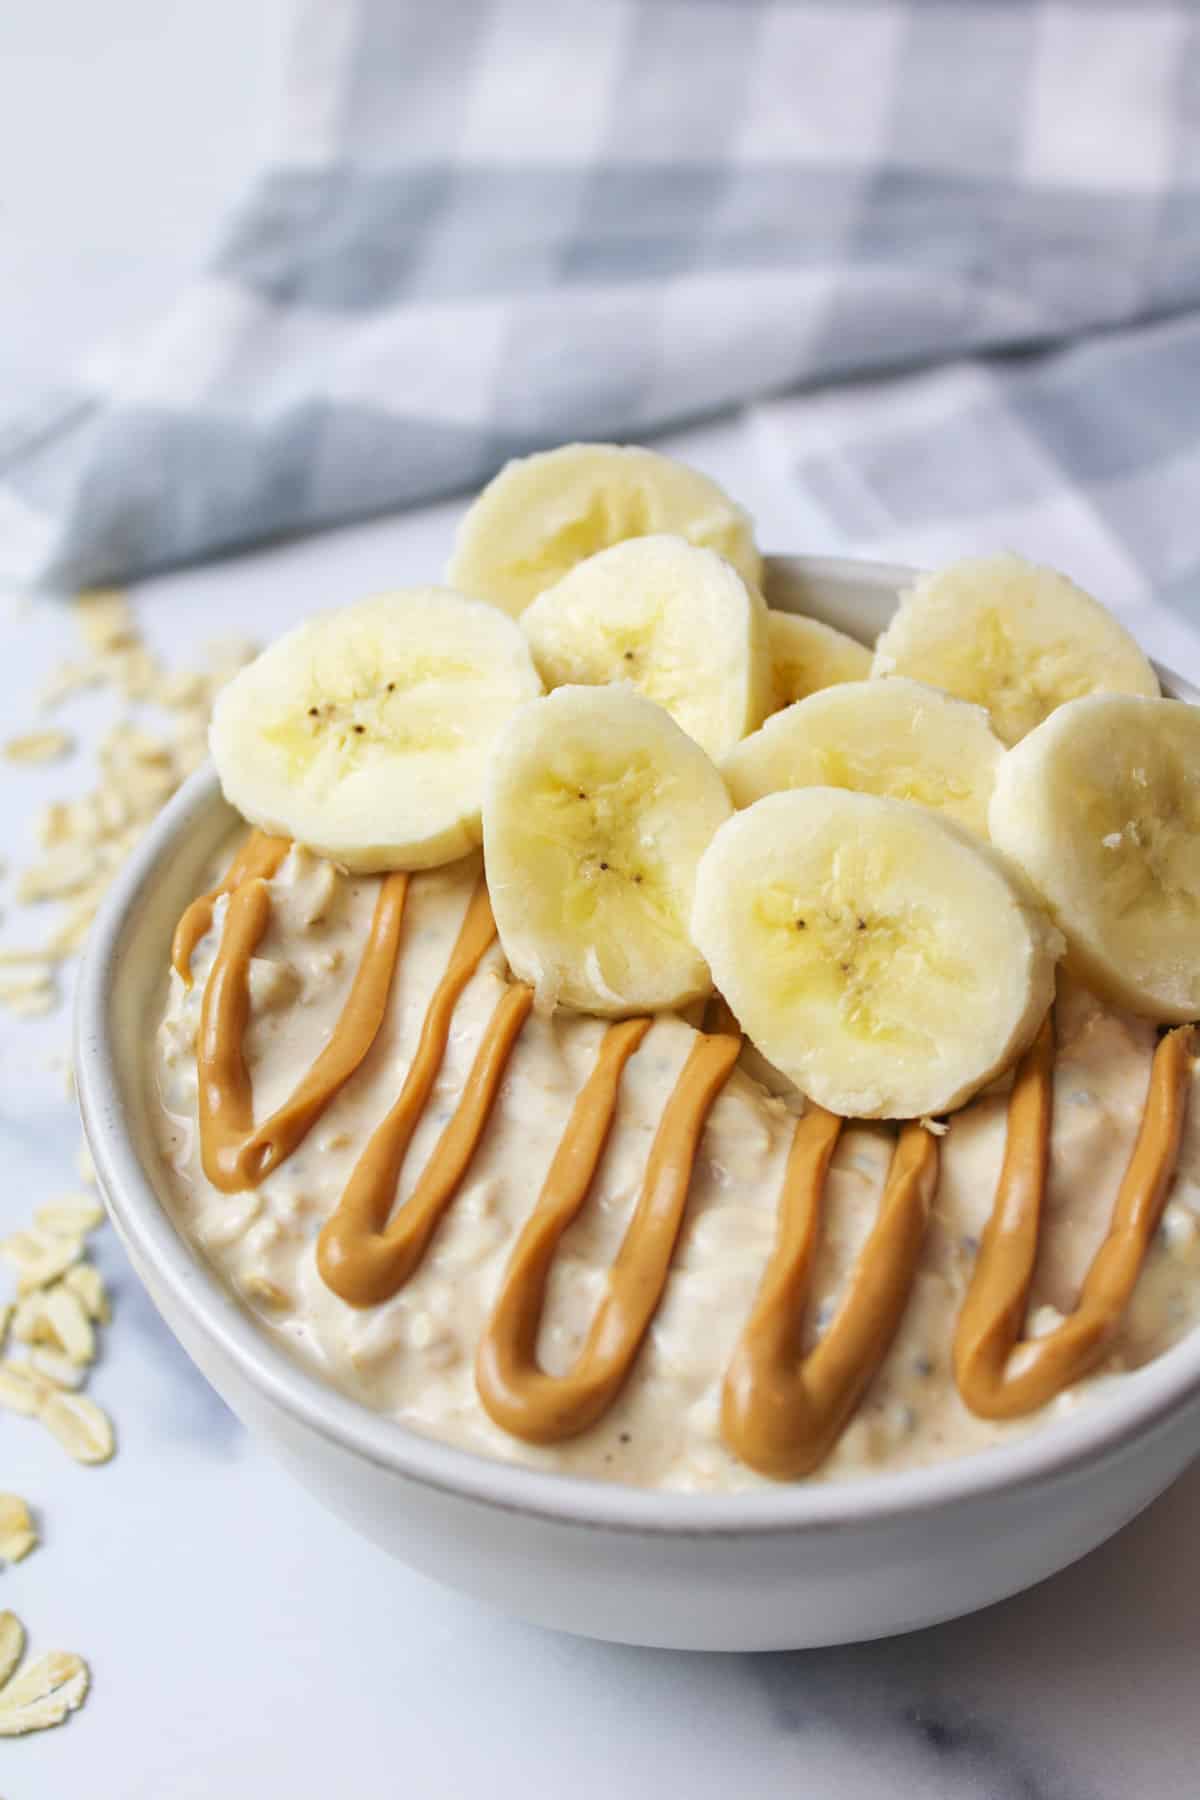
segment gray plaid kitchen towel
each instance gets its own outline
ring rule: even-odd
[[[803,397],[759,406],[754,425],[845,536],[869,548],[940,533],[958,546],[1021,510],[1097,519],[1132,592],[1188,601],[1200,561],[1200,11],[1187,0],[928,0],[303,0],[297,14],[277,149],[196,285],[140,344],[0,431],[0,573],[61,586],[127,577],[273,535],[372,513],[479,483],[508,455],[567,437],[641,438],[674,423],[803,388]]]

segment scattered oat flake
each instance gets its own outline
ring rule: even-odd
[[[75,821],[75,808],[68,802],[56,801],[50,803],[40,811],[37,821],[37,836],[43,848],[51,848],[79,834],[79,829]]]
[[[88,1195],[71,1195],[42,1204],[35,1212],[35,1223],[38,1228],[54,1236],[81,1237],[102,1224],[104,1219],[103,1207]]]
[[[2,747],[3,754],[8,761],[21,764],[41,764],[59,759],[74,748],[74,740],[68,732],[55,729],[44,729],[17,735],[6,740]]]
[[[25,1632],[19,1620],[11,1611],[2,1611],[0,1615],[0,1689],[6,1685],[20,1661],[25,1645]]]
[[[12,1303],[0,1304],[0,1349],[4,1345],[11,1327],[16,1308]]]
[[[100,746],[100,760],[114,767],[128,767],[145,766],[156,767],[169,766],[171,759],[171,746],[165,739],[158,737],[135,724],[121,723],[112,728]]]
[[[201,734],[180,739],[176,753],[178,766],[181,777],[189,775],[205,764],[210,754],[206,732]]]
[[[115,589],[82,590],[75,598],[77,618],[84,636],[92,648],[100,652],[138,641],[139,636],[135,618],[124,591]]]
[[[96,879],[98,871],[97,855],[93,848],[66,843],[49,850],[40,860],[23,870],[17,879],[16,896],[21,903],[30,903],[72,895]]]
[[[9,963],[0,975],[0,997],[7,999],[31,994],[48,985],[53,979],[53,965],[42,955],[27,963]]]
[[[57,996],[52,988],[47,987],[20,994],[0,995],[0,1002],[10,1014],[24,1018],[34,1018],[47,1015],[57,1007]]]
[[[42,1329],[42,1289],[20,1297],[12,1311],[12,1334],[18,1342],[30,1344],[38,1341],[39,1333]]]
[[[156,659],[142,644],[137,643],[125,648],[118,648],[100,655],[99,661],[104,678],[116,686],[126,700],[134,701],[150,699],[162,678],[162,670]]]
[[[50,1342],[64,1353],[73,1364],[85,1366],[94,1361],[96,1352],[95,1337],[89,1317],[79,1296],[59,1282],[41,1297],[41,1316]]]
[[[90,901],[71,909],[65,922],[52,935],[51,944],[56,955],[63,956],[72,955],[82,948],[86,940],[97,909],[96,903]]]
[[[87,1365],[73,1360],[63,1351],[38,1345],[29,1351],[29,1366],[56,1388],[73,1391],[82,1387],[87,1377]]]
[[[110,1321],[111,1313],[109,1299],[99,1272],[93,1264],[81,1261],[68,1270],[62,1279],[62,1285],[77,1295],[89,1318],[95,1322],[106,1324]]]
[[[96,809],[103,838],[107,839],[119,834],[128,826],[131,815],[124,797],[117,789],[111,787],[101,790],[96,797]]]
[[[9,998],[5,1003],[8,1012],[17,1017],[30,1019],[46,1016],[57,1009],[58,1001],[56,993],[48,988],[31,993]]]
[[[27,1364],[4,1358],[0,1363],[0,1407],[27,1417],[36,1417],[41,1406],[49,1395],[50,1387],[45,1378]]]
[[[50,1652],[24,1668],[0,1690],[0,1736],[15,1736],[56,1726],[81,1705],[89,1688],[89,1673],[86,1663],[74,1653]]]
[[[83,687],[104,686],[128,702],[150,701],[169,715],[161,735],[127,714],[110,727],[97,747],[98,782],[91,791],[71,800],[56,800],[42,809],[38,821],[41,856],[15,876],[15,895],[21,904],[62,903],[43,948],[0,951],[0,967],[29,970],[27,980],[6,983],[0,974],[0,1006],[11,1015],[31,1019],[51,1013],[58,1007],[56,967],[86,946],[97,911],[118,869],[183,780],[208,759],[207,728],[213,702],[224,683],[258,652],[255,643],[238,637],[209,643],[202,668],[167,671],[144,641],[126,594],[119,590],[99,589],[76,596],[76,616],[88,645],[87,654],[57,666],[41,696],[43,706],[52,706]],[[64,730],[42,729],[13,740],[8,753],[28,759],[60,753],[73,742]]]
[[[20,1496],[9,1493],[0,1493],[0,1560],[11,1563],[19,1562],[37,1546],[38,1538],[27,1504]]]
[[[203,675],[190,671],[181,671],[168,674],[161,683],[156,697],[161,705],[171,710],[187,710],[198,709],[206,704],[208,696],[206,679]]]
[[[27,1293],[32,1289],[46,1286],[57,1279],[83,1255],[82,1240],[44,1233],[33,1229],[15,1233],[0,1242],[0,1254],[17,1272],[21,1293]]]
[[[104,840],[106,829],[99,794],[93,791],[73,802],[63,803],[61,813],[56,814],[48,807],[42,818],[40,829],[41,841],[48,847],[63,843],[96,847]]]
[[[105,1303],[102,1287],[98,1295],[93,1289],[71,1285],[64,1279],[47,1288],[39,1288],[22,1296],[15,1307],[12,1320],[12,1336],[17,1343],[49,1347],[56,1352],[63,1352],[75,1363],[86,1365],[95,1358],[95,1336],[92,1330],[93,1306]],[[99,1281],[98,1273],[92,1269],[97,1285]]]
[[[47,1248],[46,1242],[32,1231],[26,1230],[14,1233],[4,1240],[0,1240],[0,1253],[20,1273],[38,1260]]]
[[[38,696],[39,705],[44,708],[52,708],[75,692],[87,687],[97,685],[103,678],[101,668],[94,658],[87,662],[65,661],[58,664],[43,686]]]
[[[137,823],[144,823],[155,816],[180,785],[176,770],[156,767],[140,767],[125,774],[123,793]]]
[[[87,1464],[99,1464],[111,1459],[115,1449],[114,1429],[108,1415],[86,1395],[53,1391],[42,1403],[37,1414],[42,1422],[77,1461]]]

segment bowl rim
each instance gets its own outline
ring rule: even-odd
[[[207,764],[183,785],[126,860],[97,914],[79,971],[75,1007],[75,1076],[84,1132],[114,1224],[136,1264],[148,1267],[202,1340],[233,1364],[244,1381],[300,1424],[351,1454],[406,1480],[452,1496],[563,1525],[687,1538],[855,1530],[869,1524],[894,1525],[965,1503],[991,1500],[1013,1490],[1062,1482],[1108,1456],[1130,1452],[1200,1397],[1200,1327],[1160,1356],[1123,1377],[1120,1390],[1012,1441],[941,1463],[810,1484],[790,1483],[727,1495],[641,1488],[503,1461],[429,1437],[341,1392],[264,1331],[177,1227],[134,1146],[122,1104],[113,1002],[127,959],[126,933],[176,846],[199,821],[224,804],[215,773]],[[915,571],[846,557],[776,558],[793,573],[893,594]],[[1199,697],[1189,682],[1165,669],[1159,673],[1181,699]]]

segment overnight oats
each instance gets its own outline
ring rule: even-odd
[[[578,445],[508,466],[467,513],[445,587],[406,590],[322,616],[277,642],[228,686],[214,714],[212,749],[225,793],[244,820],[179,924],[148,1065],[168,1200],[179,1226],[275,1339],[341,1389],[406,1427],[493,1457],[661,1489],[731,1491],[771,1480],[840,1478],[937,1462],[989,1447],[1097,1398],[1191,1329],[1200,1315],[1200,1108],[1193,1108],[1192,1019],[1200,1015],[1200,713],[1161,696],[1152,668],[1122,626],[1066,578],[1005,554],[962,562],[914,583],[873,652],[816,621],[768,611],[748,520],[706,479],[647,451]]]

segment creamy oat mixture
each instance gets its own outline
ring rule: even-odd
[[[472,1362],[516,1234],[533,1206],[574,1099],[591,1068],[606,1024],[580,1015],[531,1016],[521,1033],[481,1146],[418,1271],[391,1301],[358,1311],[329,1292],[317,1273],[313,1247],[371,1130],[394,1101],[416,1045],[429,996],[444,970],[481,865],[472,858],[411,881],[388,1015],[368,1056],[297,1151],[255,1190],[226,1196],[207,1182],[200,1163],[195,1045],[201,1000],[227,902],[194,953],[191,989],[172,971],[149,1061],[168,1189],[178,1221],[272,1334],[348,1393],[417,1430],[495,1457],[664,1489],[729,1491],[767,1484],[723,1446],[718,1428],[722,1379],[771,1249],[794,1113],[739,1069],[714,1105],[696,1163],[686,1217],[665,1294],[624,1391],[601,1421],[582,1436],[543,1450],[508,1435],[491,1421],[476,1397]],[[939,1462],[1036,1428],[1175,1343],[1200,1317],[1200,1106],[1191,1106],[1174,1189],[1112,1352],[1096,1373],[1032,1416],[1003,1424],[974,1417],[959,1400],[949,1365],[954,1326],[995,1190],[1005,1139],[1006,1078],[954,1117],[941,1145],[941,1172],[920,1271],[894,1343],[850,1425],[813,1480]],[[1060,987],[1052,1172],[1029,1317],[1033,1336],[1051,1329],[1074,1304],[1079,1281],[1102,1236],[1139,1120],[1155,1037],[1154,1026]],[[362,950],[381,878],[348,876],[294,848],[271,883],[273,918],[251,967],[251,1021],[245,1045],[259,1119],[283,1101],[331,1035]],[[659,1019],[625,1069],[617,1120],[589,1200],[565,1236],[553,1270],[539,1349],[548,1371],[564,1372],[581,1345],[637,1195],[649,1143],[695,1034],[682,1017]],[[858,1124],[843,1132],[826,1189],[823,1237],[807,1324],[811,1342],[829,1321],[847,1272],[873,1221],[895,1132]],[[501,952],[493,945],[459,1002],[443,1068],[410,1150],[397,1199],[407,1196],[454,1106],[506,974]]]

